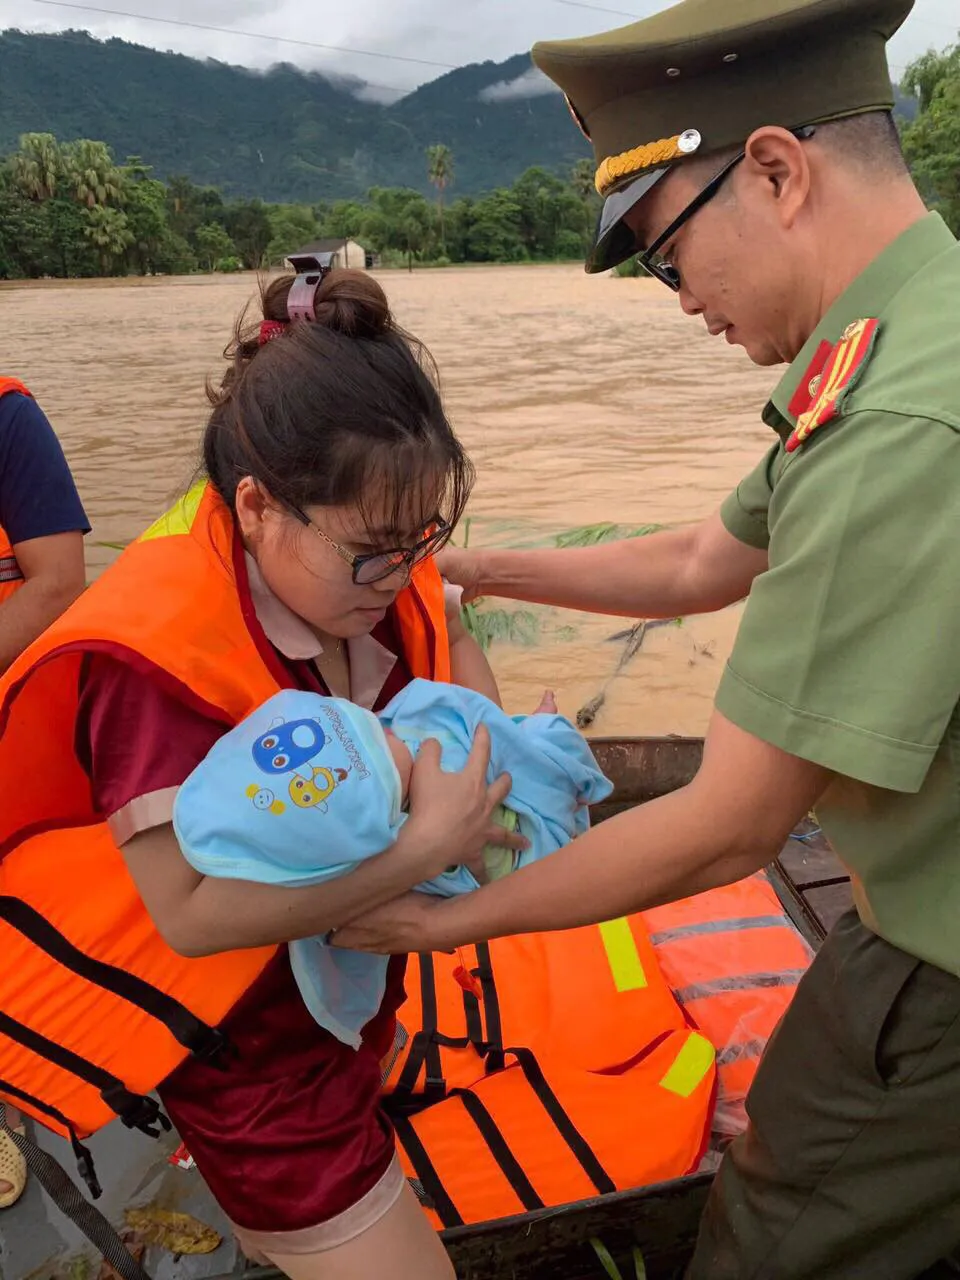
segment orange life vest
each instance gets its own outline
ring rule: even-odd
[[[23,576],[16,559],[12,545],[6,532],[0,526],[0,603],[10,597],[23,583]],[[0,376],[0,398],[7,394],[16,393],[29,397],[31,394],[24,384],[13,378]]]
[[[791,1001],[801,978],[813,959],[812,949],[792,924],[767,877],[761,873],[736,883],[649,911],[643,914],[664,976],[685,1012],[717,1049],[718,1086],[715,1131],[726,1138],[742,1130],[745,1120],[743,1105],[768,1040]]]
[[[223,1042],[217,1027],[277,950],[264,948],[187,960],[174,953],[158,935],[105,823],[94,810],[89,782],[74,753],[79,677],[86,653],[106,651],[155,678],[184,701],[231,727],[290,680],[258,628],[247,625],[253,607],[238,591],[236,565],[243,552],[229,512],[210,487],[199,485],[130,547],[68,611],[16,661],[0,682],[0,859],[0,930],[4,957],[0,1006],[0,1095],[75,1141],[119,1115],[129,1127],[155,1129],[157,1105],[145,1096],[190,1053],[215,1054]],[[449,680],[449,656],[441,581],[434,563],[425,561],[394,605],[405,658],[414,675]]]
[[[636,916],[595,927],[507,938],[461,950],[459,955],[412,956],[407,979],[408,999],[400,1009],[394,1052],[384,1066],[386,1106],[396,1125],[402,1164],[435,1224],[444,1227],[478,1222],[681,1176],[695,1168],[706,1144],[714,1082],[714,1050],[688,1023],[666,985],[641,919]]]

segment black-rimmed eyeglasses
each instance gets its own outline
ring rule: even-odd
[[[664,257],[660,251],[690,219],[717,195],[727,178],[745,157],[746,151],[742,150],[725,164],[680,213],[666,229],[647,249],[638,253],[638,262],[646,272],[663,283],[674,292],[679,292],[682,283],[678,269]],[[808,140],[815,132],[814,126],[804,126],[791,131],[799,140]]]

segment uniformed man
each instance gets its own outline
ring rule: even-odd
[[[701,771],[690,786],[600,825],[555,857],[451,904],[416,898],[384,908],[336,935],[339,943],[397,950],[444,949],[481,938],[597,922],[736,880],[768,863],[811,807],[853,875],[858,908],[840,921],[808,973],[759,1071],[749,1104],[750,1130],[731,1148],[717,1177],[690,1274],[696,1280],[909,1280],[960,1245],[960,249],[938,214],[927,213],[904,164],[894,124],[885,44],[910,11],[911,0],[686,0],[673,8],[610,34],[536,47],[534,59],[562,88],[596,151],[603,216],[587,270],[601,271],[633,255],[676,296],[682,309],[762,365],[789,365],[762,416],[777,438],[757,468],[704,524],[625,543],[564,552],[449,552],[442,568],[468,592],[631,616],[673,616],[716,610],[750,595],[736,645],[720,684]],[[423,796],[455,784],[422,766]]]

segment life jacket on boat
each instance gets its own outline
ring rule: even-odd
[[[662,973],[681,1007],[716,1048],[718,1081],[715,1133],[722,1138],[736,1135],[745,1125],[744,1103],[769,1038],[791,1002],[799,982],[813,959],[813,951],[791,922],[766,874],[760,873],[742,881],[648,911],[643,914]]]
[[[8,535],[0,526],[0,603],[6,600],[22,585],[24,580]],[[0,376],[0,398],[7,394],[16,393],[29,397],[32,395],[24,384],[15,378]]]
[[[144,534],[16,661],[0,682],[0,926],[3,960],[0,1024],[0,1096],[76,1141],[118,1116],[129,1126],[155,1131],[159,1108],[146,1096],[190,1054],[215,1055],[224,1041],[216,1028],[276,953],[273,946],[187,960],[170,949],[155,929],[104,820],[94,809],[89,781],[74,752],[80,675],[86,654],[105,651],[152,677],[176,696],[230,728],[291,680],[257,627],[251,630],[252,606],[238,591],[237,570],[243,550],[230,513],[211,487],[200,484]],[[423,561],[394,605],[396,626],[407,664],[415,676],[449,680],[449,654],[441,579],[433,561]]]
[[[714,1086],[714,1048],[689,1024],[664,981],[641,919],[635,916],[601,925],[554,933],[512,937],[460,950],[460,954],[411,956],[407,979],[408,999],[400,1009],[394,1052],[384,1064],[385,1103],[397,1130],[401,1163],[436,1227],[480,1222],[682,1176],[696,1167],[705,1148]]]

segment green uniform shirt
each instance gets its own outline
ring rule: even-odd
[[[781,440],[722,507],[725,526],[736,538],[769,553],[769,569],[754,582],[735,647],[716,697],[719,711],[741,728],[791,754],[822,764],[839,775],[816,810],[823,828],[852,875],[863,922],[895,946],[960,975],[960,286],[960,246],[939,217],[932,213],[909,229],[862,274],[831,308],[774,393],[763,415]],[[874,348],[833,421],[817,429],[796,453],[783,448],[796,423],[789,408],[822,343],[837,344],[849,324],[865,317],[881,321]]]

